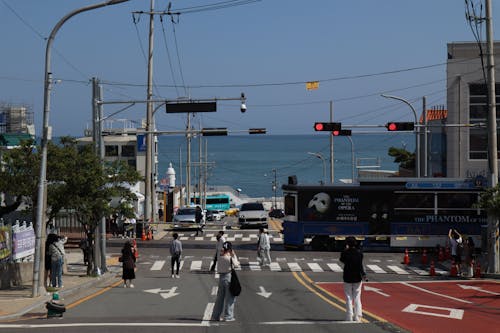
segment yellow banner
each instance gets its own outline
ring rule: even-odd
[[[5,259],[9,257],[11,252],[10,235],[10,227],[6,226],[2,227],[0,227],[0,260]]]
[[[310,82],[306,82],[306,90],[315,90],[319,88],[319,81],[308,81]]]

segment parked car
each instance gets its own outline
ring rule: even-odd
[[[226,209],[225,214],[227,216],[236,216],[238,213],[238,208],[231,208],[227,210]]]
[[[269,213],[269,217],[278,218],[282,218],[286,215],[285,214],[283,209],[272,209]]]
[[[245,203],[241,205],[240,210],[238,214],[238,222],[241,228],[253,226],[262,227],[268,227],[268,213],[264,208],[262,203],[254,202],[250,203]]]
[[[204,223],[203,217],[201,223],[196,223],[196,207],[183,207],[179,208],[173,218],[173,227],[176,228],[197,229],[201,228]]]
[[[220,221],[222,218],[219,212],[220,211],[214,210],[207,210],[206,215],[206,220],[209,221]]]

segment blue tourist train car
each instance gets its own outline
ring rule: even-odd
[[[283,224],[284,244],[285,248],[302,248],[308,244],[315,250],[327,250],[342,249],[345,236],[352,235],[363,241],[363,247],[433,247],[446,244],[449,228],[457,229],[464,235],[473,237],[476,245],[481,244],[481,229],[488,223],[485,211],[477,206],[484,185],[474,180],[435,178],[386,178],[363,180],[356,184],[314,185],[297,185],[292,181],[282,186],[284,198],[285,216]]]

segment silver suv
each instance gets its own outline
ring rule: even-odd
[[[238,214],[238,222],[241,228],[250,227],[248,226],[266,227],[267,229],[268,223],[268,213],[264,208],[262,203],[253,202],[247,203],[242,204]]]

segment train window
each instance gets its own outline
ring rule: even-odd
[[[295,200],[295,196],[293,195],[286,195],[284,200],[285,206],[285,215],[290,215],[295,216],[296,214]]]

